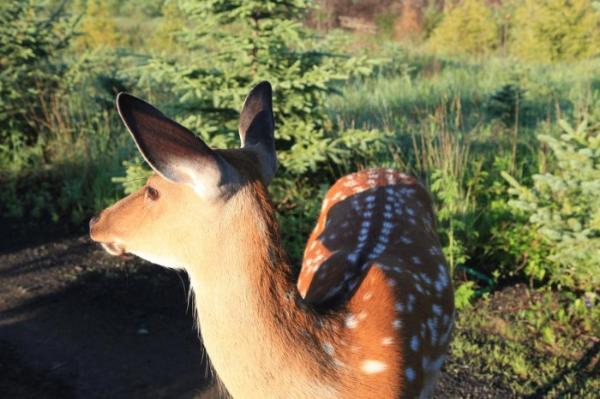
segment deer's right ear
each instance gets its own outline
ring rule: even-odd
[[[181,125],[165,116],[156,108],[144,101],[126,93],[119,93],[116,100],[118,111],[124,123],[131,134],[141,154],[154,171],[166,179],[175,182],[189,185],[199,194],[204,197],[216,197],[239,182],[239,176],[232,166],[227,163],[220,155],[211,149],[198,137]]]
[[[254,153],[257,157],[259,163],[258,167],[263,181],[266,185],[272,180],[277,168],[277,161],[275,149],[274,132],[274,120],[272,108],[272,89],[269,82],[263,81],[255,86],[248,95],[245,101],[240,114],[239,132],[242,148]]]

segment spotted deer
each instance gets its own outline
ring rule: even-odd
[[[435,229],[433,208],[427,191],[415,179],[391,169],[368,169],[343,177],[327,192],[318,222],[307,243],[299,278],[282,249],[274,210],[266,190],[277,169],[271,85],[263,81],[250,92],[241,111],[239,129],[241,149],[210,149],[203,141],[147,103],[124,92],[117,97],[117,109],[143,157],[155,172],[143,188],[112,205],[90,221],[90,236],[113,255],[132,254],[169,268],[184,269],[189,275],[205,348],[221,381],[234,398],[407,398],[430,397],[446,355],[453,324],[453,289]]]

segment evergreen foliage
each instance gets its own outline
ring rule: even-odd
[[[518,114],[520,107],[524,107],[521,103],[525,94],[523,90],[513,84],[505,84],[492,94],[488,103],[487,108],[490,116],[498,119],[507,126],[511,126],[518,123]]]
[[[43,139],[51,93],[55,90],[64,72],[62,65],[56,62],[57,54],[68,45],[71,30],[62,8],[55,9],[48,15],[47,11],[32,0],[11,0],[0,3],[0,159],[12,159],[20,152],[29,151],[32,145]]]
[[[176,115],[182,123],[201,135],[210,145],[223,147],[240,145],[237,136],[238,113],[244,98],[250,87],[261,80],[269,80],[273,85],[279,159],[284,169],[296,173],[315,172],[323,162],[343,155],[347,149],[344,145],[344,135],[336,135],[325,107],[326,97],[335,91],[335,83],[348,79],[352,75],[368,74],[372,69],[364,59],[345,57],[315,49],[316,44],[301,25],[300,18],[310,3],[304,0],[282,1],[182,1],[180,7],[187,19],[181,37],[180,49],[184,55],[169,58],[157,57],[143,68],[142,81],[160,85],[177,98]]]
[[[600,287],[600,198],[598,194],[600,190],[600,121],[584,121],[574,128],[565,121],[561,121],[561,126],[564,131],[560,137],[540,135],[539,140],[549,146],[556,161],[556,167],[550,172],[533,175],[533,187],[526,188],[508,175],[504,174],[512,186],[511,193],[517,197],[510,202],[511,206],[529,215],[529,221],[539,237],[545,241],[550,251],[550,255],[545,262],[529,268],[528,273],[536,278],[543,279],[548,278],[551,282],[571,288],[592,291]]]
[[[591,57],[600,54],[600,10],[595,9],[590,0],[524,0],[515,13],[515,21],[513,33],[512,53],[523,59],[547,62],[567,61],[571,62]]]
[[[428,42],[428,47],[433,50],[442,53],[472,54],[477,55],[488,53],[497,47],[498,43],[498,35],[496,21],[486,1],[482,0],[464,0],[454,7],[446,14],[441,22],[433,32]]]
[[[200,136],[211,146],[222,148],[239,147],[238,128],[239,112],[245,96],[253,85],[263,80],[269,80],[273,87],[273,104],[276,121],[276,142],[279,170],[271,187],[276,202],[286,210],[286,219],[281,221],[287,234],[284,238],[295,259],[300,258],[304,240],[314,221],[318,207],[318,191],[344,172],[356,170],[355,165],[363,160],[373,161],[377,153],[385,150],[390,136],[379,131],[361,130],[340,130],[327,112],[327,98],[335,93],[338,84],[351,78],[370,74],[375,63],[364,58],[350,57],[329,51],[303,27],[301,20],[311,3],[305,0],[235,1],[210,0],[201,2],[189,0],[180,2],[178,6],[185,18],[180,32],[172,31],[177,37],[176,51],[156,55],[140,68],[140,88],[149,87],[160,88],[161,96],[156,104]],[[139,181],[136,177],[143,173],[135,163],[129,163],[124,181]],[[315,214],[306,214],[312,208]]]

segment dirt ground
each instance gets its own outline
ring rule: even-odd
[[[187,281],[185,276],[138,260],[123,260],[110,257],[84,235],[77,237],[42,239],[5,239],[0,248],[0,399],[77,398],[91,399],[110,398],[165,398],[204,399],[220,397],[208,373],[207,361],[194,326],[192,311],[187,298]],[[471,379],[469,369],[459,369],[458,374],[443,373],[435,398],[513,398],[508,390]]]

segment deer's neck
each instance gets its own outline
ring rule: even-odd
[[[303,304],[293,280],[293,274],[280,245],[274,211],[266,197],[259,192],[257,201],[240,201],[232,206],[255,206],[251,209],[240,209],[237,213],[247,220],[237,220],[235,231],[223,232],[222,239],[212,255],[204,254],[203,261],[211,263],[198,266],[198,271],[189,270],[203,341],[214,367],[227,388],[234,397],[255,397],[324,398],[337,396],[331,357],[324,348],[328,341],[335,339],[335,321],[316,314]],[[203,269],[210,268],[210,273],[203,273]]]

